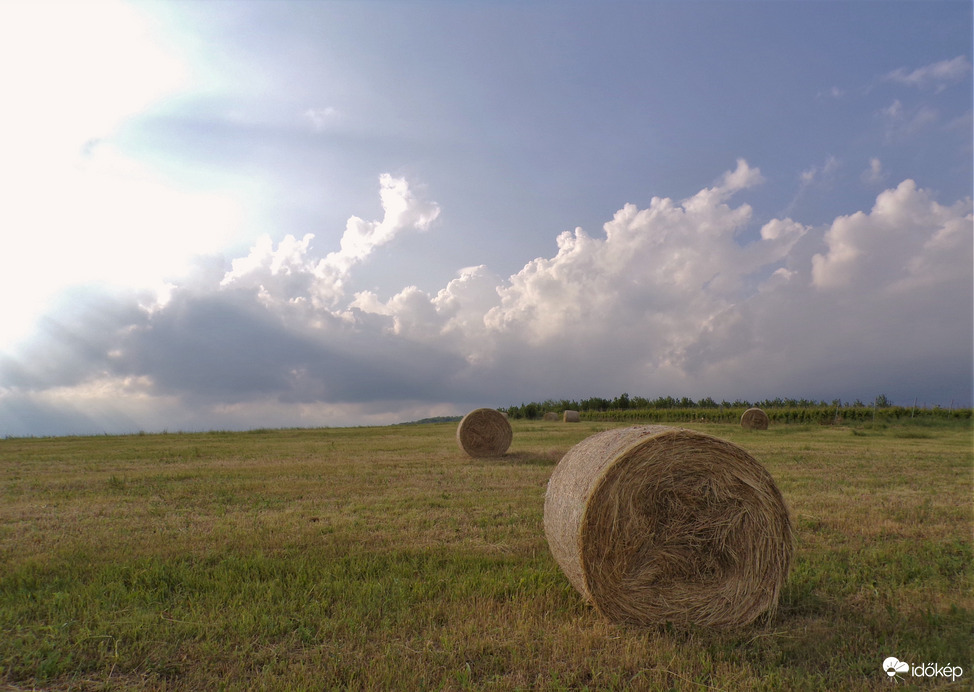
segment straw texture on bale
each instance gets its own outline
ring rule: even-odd
[[[769,418],[765,412],[759,408],[750,408],[743,413],[741,420],[741,424],[744,429],[751,430],[767,430],[769,426]]]
[[[511,443],[513,435],[511,426],[506,415],[494,409],[488,408],[481,408],[469,412],[460,422],[457,429],[457,440],[461,449],[472,457],[487,457],[504,455]]]
[[[696,432],[665,426],[637,426],[606,431],[587,438],[570,449],[552,472],[545,499],[544,526],[550,550],[572,585],[601,613],[614,622],[641,625],[671,623],[677,626],[697,625],[725,629],[746,625],[763,616],[772,618],[791,563],[794,539],[787,507],[772,477],[752,456],[732,443]]]
[[[554,412],[546,412],[543,417],[543,421],[558,421],[558,415]]]
[[[563,416],[564,422],[580,422],[580,416],[578,411],[570,410],[565,410]]]

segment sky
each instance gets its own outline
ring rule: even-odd
[[[0,3],[0,75],[5,105],[0,115],[0,436],[88,434],[387,424],[548,399],[633,396],[756,401],[776,397],[871,402],[881,394],[900,405],[971,407],[974,376],[974,295],[971,1],[490,1],[467,0],[67,2]]]

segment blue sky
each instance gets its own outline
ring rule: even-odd
[[[6,295],[0,337],[0,435],[53,434],[387,423],[548,398],[631,395],[758,399],[777,396],[870,401],[881,393],[902,404],[971,405],[974,262],[972,247],[972,6],[970,2],[183,2],[11,3],[0,8],[0,54],[10,106],[2,116],[4,194],[0,289]]]

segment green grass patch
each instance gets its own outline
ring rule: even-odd
[[[766,432],[747,432],[732,424],[688,424],[748,448],[774,475],[794,515],[798,548],[775,621],[732,632],[619,627],[606,622],[574,592],[548,553],[542,526],[545,485],[558,458],[584,437],[620,423],[589,421],[573,424],[514,421],[514,441],[507,456],[473,460],[457,449],[454,422],[371,428],[0,440],[0,684],[16,689],[541,689],[887,690],[893,684],[879,668],[885,657],[963,666],[969,684],[972,665],[971,431],[969,425],[926,426],[918,437],[896,424],[850,426],[776,425]],[[922,680],[916,689],[951,689]]]

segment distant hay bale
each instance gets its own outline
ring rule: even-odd
[[[580,422],[580,417],[578,411],[569,410],[565,410],[563,416],[564,422]]]
[[[543,417],[543,421],[558,421],[558,415],[554,412],[546,412]]]
[[[494,409],[488,408],[481,408],[469,412],[461,421],[457,429],[457,440],[461,449],[472,457],[487,457],[504,455],[511,443],[513,435],[511,426],[506,415]]]
[[[750,408],[743,413],[741,420],[741,425],[744,429],[751,430],[767,430],[769,426],[769,417],[761,408]]]
[[[789,571],[793,549],[793,534],[787,507],[771,475],[744,450],[726,441],[693,431],[664,426],[638,426],[606,431],[589,437],[570,449],[556,466],[549,481],[544,506],[544,529],[552,554],[571,583],[601,613],[614,622],[641,625],[672,623],[678,626],[698,625],[724,629],[747,625],[763,615],[770,619],[776,610],[780,591]]]

